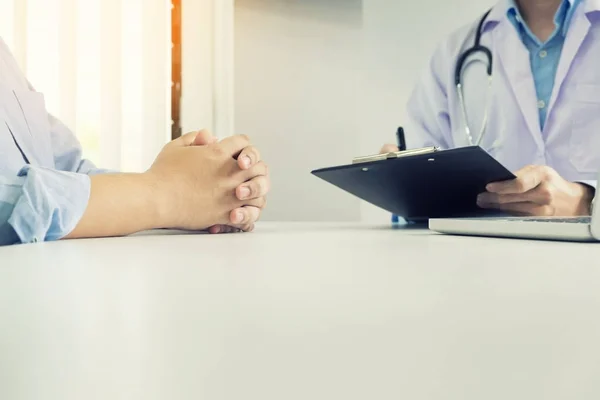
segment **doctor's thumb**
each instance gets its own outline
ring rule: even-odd
[[[380,154],[390,153],[391,152],[395,152],[399,151],[399,147],[393,144],[385,144],[380,151]]]

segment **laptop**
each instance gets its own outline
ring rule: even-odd
[[[528,239],[588,242],[595,242],[600,241],[600,203],[593,207],[592,215],[583,217],[516,217],[484,218],[435,218],[429,220],[429,230],[444,234]]]

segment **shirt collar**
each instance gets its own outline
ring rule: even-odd
[[[575,6],[582,0],[563,0],[556,13],[554,19],[555,25],[561,28],[561,33],[564,37],[568,30],[570,19],[575,8]],[[521,28],[526,27],[515,0],[506,0],[507,5],[506,16]]]
[[[484,31],[490,26],[494,26],[501,22],[502,20],[507,19],[511,7],[514,7],[518,11],[515,0],[498,0],[498,2],[494,5],[489,14],[484,25]],[[570,19],[572,16],[579,3],[584,3],[580,5],[585,7],[584,12],[588,13],[600,11],[600,0],[566,0],[569,9],[567,18]],[[565,23],[563,26],[563,31],[567,31],[569,23]]]

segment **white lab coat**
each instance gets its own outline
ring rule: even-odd
[[[493,55],[493,81],[490,96],[487,128],[481,146],[511,170],[515,171],[529,164],[547,165],[558,171],[565,179],[573,181],[586,181],[594,186],[600,169],[600,0],[584,0],[576,9],[568,29],[543,132],[540,128],[538,104],[530,63],[529,53],[506,15],[508,3],[502,0],[492,10],[483,29],[482,45],[489,47]],[[458,56],[473,45],[479,19],[449,36],[440,44],[410,98],[408,105],[407,143],[410,148],[436,145],[446,149],[469,145],[454,80],[454,70]],[[462,74],[469,125],[476,142],[482,121],[488,80],[484,62],[468,62]]]

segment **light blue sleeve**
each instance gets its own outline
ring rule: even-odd
[[[70,129],[58,119],[51,115],[48,115],[51,127],[50,132],[56,169],[64,171],[76,172],[89,175],[104,173],[117,172],[110,170],[97,168],[92,161],[82,158],[82,149],[80,144],[76,137]]]
[[[50,121],[50,133],[55,165],[56,169],[51,169],[29,165],[25,166],[17,176],[0,176],[0,245],[59,240],[71,232],[75,227],[86,210],[89,198],[91,184],[90,175],[117,172],[111,170],[98,168],[89,160],[83,158],[81,145],[74,134],[59,120],[51,115],[47,115]]]
[[[6,245],[18,243],[29,243],[58,240],[64,237],[74,229],[86,209],[90,193],[90,180],[89,175],[30,166],[22,168],[17,177],[0,176],[0,245]]]
[[[28,165],[23,168],[17,176],[0,176],[0,245],[59,240],[72,231],[85,211],[89,199],[91,182],[89,176],[98,174],[115,172],[109,170],[97,168],[91,161],[83,158],[81,145],[70,129],[58,119],[48,114],[50,125],[50,133],[55,169],[50,169]]]

